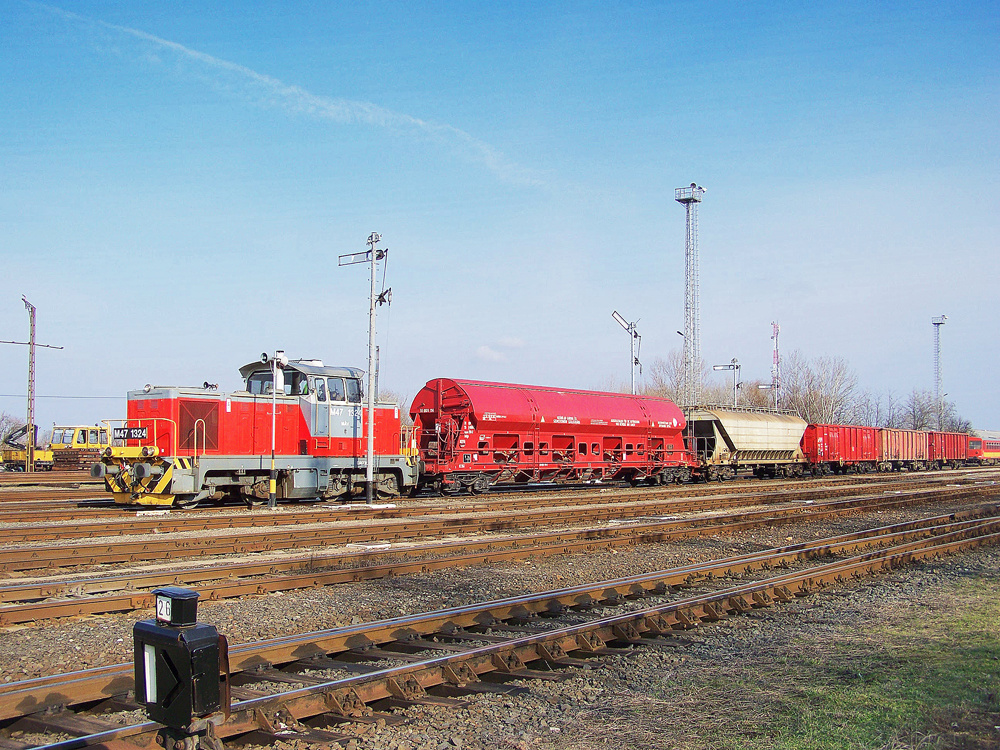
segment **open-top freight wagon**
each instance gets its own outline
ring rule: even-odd
[[[859,426],[812,424],[806,428],[802,443],[803,453],[813,473],[833,473],[914,470],[954,468],[967,462],[970,438],[966,433],[935,432]]]
[[[686,421],[680,409],[671,400],[655,397],[441,378],[429,381],[413,400],[410,413],[423,466],[421,484],[444,492],[466,490],[479,494],[498,484],[522,484],[542,482],[583,482],[618,480],[659,484],[689,479],[692,465],[682,439]]]

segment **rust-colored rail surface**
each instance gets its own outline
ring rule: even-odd
[[[479,683],[493,675],[536,677],[532,666],[573,667],[579,659],[612,652],[616,645],[642,644],[669,637],[671,633],[808,595],[814,591],[920,560],[1000,541],[1000,517],[958,520],[916,530],[905,524],[671,569],[471,605],[235,646],[230,650],[235,702],[231,715],[213,731],[222,739],[256,732],[277,741],[279,724],[296,732],[279,738],[337,741],[300,723],[310,717],[326,715],[337,721],[363,720],[380,700],[420,701],[431,691],[447,687],[455,694],[475,691]],[[123,664],[0,686],[0,718],[10,727],[55,730],[74,737],[56,747],[69,748],[100,744],[115,748],[155,746],[159,726],[148,722],[122,728],[97,715],[76,714],[66,708],[104,701],[104,707],[136,708],[127,699],[133,665]],[[647,606],[602,617],[585,617],[589,607],[619,605],[637,598],[651,598]],[[306,686],[266,696],[253,689],[255,679]],[[687,598],[674,598],[675,589],[695,583],[715,585],[713,589]],[[304,669],[345,671],[351,676],[328,679],[300,674]],[[736,583],[732,581],[779,566],[792,568],[770,577]],[[558,617],[571,609],[581,623],[559,624]],[[387,668],[372,660],[398,662]]]
[[[483,513],[459,516],[427,516],[414,519],[389,519],[377,524],[351,522],[327,523],[248,530],[227,534],[189,536],[162,534],[150,541],[94,542],[71,545],[9,546],[0,550],[0,571],[21,571],[115,563],[155,562],[234,553],[241,554],[330,545],[382,543],[449,535],[493,533],[516,530],[538,525],[578,525],[582,517],[591,522],[678,513],[679,507],[675,499],[648,502],[580,507],[564,506],[533,511]],[[943,487],[942,488],[861,496],[844,501],[862,507],[875,501],[908,504],[943,497],[968,500],[990,497],[998,490],[994,486]],[[706,504],[701,507],[685,506],[684,511],[711,508],[710,498],[700,498],[694,502]],[[822,503],[806,500],[813,508]],[[268,519],[282,518],[285,513]]]

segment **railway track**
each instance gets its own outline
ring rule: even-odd
[[[106,501],[89,501],[68,511],[62,506],[51,507],[26,501],[13,511],[0,511],[0,545],[29,541],[149,533],[158,533],[225,528],[248,528],[323,522],[345,518],[380,519],[532,509],[565,505],[625,504],[654,500],[675,500],[679,503],[695,498],[732,496],[754,498],[753,502],[767,503],[781,497],[820,498],[873,486],[887,492],[917,487],[942,486],[940,477],[919,477],[877,482],[841,481],[812,484],[792,483],[777,487],[770,483],[756,484],[692,486],[685,488],[632,488],[623,490],[497,497],[460,501],[410,502],[369,506],[362,504],[327,504],[319,503],[284,505],[276,512],[264,510],[254,511],[241,507],[227,510],[211,509],[191,510],[149,509],[137,510],[107,505]],[[33,524],[61,522],[48,531]],[[73,525],[62,521],[79,521]]]
[[[578,524],[583,517],[589,522],[616,520],[716,509],[727,506],[761,504],[761,500],[733,502],[733,498],[714,499],[707,497],[690,501],[662,500],[625,504],[609,504],[581,507],[563,505],[535,510],[487,512],[453,516],[431,515],[414,518],[387,519],[375,524],[361,522],[317,523],[294,525],[273,526],[273,521],[290,514],[263,517],[272,522],[264,529],[244,529],[234,533],[204,534],[205,528],[189,529],[201,532],[196,536],[162,533],[155,538],[136,541],[78,543],[74,544],[8,546],[0,550],[0,571],[8,572],[123,563],[160,562],[184,558],[253,553],[332,545],[389,543],[412,539],[441,537],[450,535],[496,533],[540,525]],[[943,494],[955,499],[978,499],[994,495],[996,487],[979,485],[893,492],[889,497],[902,503],[927,502]],[[841,487],[817,492],[806,489],[773,497],[815,504],[831,494],[857,494],[855,489]],[[44,535],[48,529],[4,529],[2,538],[10,545],[16,538],[29,539],[37,533]],[[884,492],[844,501],[860,507],[887,496]]]
[[[213,732],[224,740],[250,734],[260,741],[299,740],[329,743],[353,738],[336,727],[387,718],[379,712],[387,705],[410,705],[427,701],[447,705],[468,694],[496,690],[496,683],[511,679],[552,678],[554,670],[570,669],[620,648],[668,643],[675,632],[796,599],[813,592],[917,561],[1000,541],[1000,518],[995,511],[987,517],[949,520],[917,528],[904,524],[637,575],[344,627],[238,645],[230,649],[233,712]],[[110,748],[155,747],[160,726],[149,722],[135,723],[130,697],[132,664],[120,664],[0,686],[0,721],[9,732],[48,732],[65,740],[50,745],[61,750],[102,744]],[[22,750],[32,744],[6,739],[7,750]],[[679,589],[700,588],[679,599]],[[777,568],[777,574],[754,578]]]
[[[650,488],[632,488],[613,486],[588,486],[571,490],[498,493],[485,496],[469,497],[403,499],[397,503],[397,513],[418,512],[410,509],[426,506],[453,510],[439,512],[461,512],[461,508],[499,507],[506,503],[521,503],[523,508],[541,504],[553,504],[559,497],[575,503],[606,501],[631,501],[637,494],[668,497],[750,493],[759,491],[778,492],[800,488],[868,484],[895,488],[932,483],[946,483],[1000,479],[996,471],[987,469],[967,469],[957,471],[883,475],[854,475],[803,480],[768,481],[738,480],[717,484],[705,484]],[[207,505],[186,509],[158,509],[149,507],[115,505],[99,485],[80,488],[63,488],[54,495],[52,490],[44,490],[0,487],[0,524],[46,523],[64,521],[138,517],[168,513],[180,516],[194,516],[221,513],[253,514],[265,511],[248,509],[241,503]],[[320,503],[284,504],[278,507],[281,513],[301,511],[303,507],[314,510],[360,512],[365,506],[355,503]]]
[[[686,520],[638,520],[629,524],[438,543],[409,545],[393,549],[361,550],[320,555],[312,554],[283,559],[197,566],[163,571],[136,571],[110,576],[66,578],[0,586],[0,626],[72,616],[131,611],[152,607],[152,590],[158,586],[181,585],[198,591],[204,601],[209,601],[355,582],[465,566],[606,549],[631,545],[660,543],[698,536],[729,535],[749,529],[823,520],[858,511],[858,503],[833,501],[824,504],[730,514]],[[913,522],[914,528],[955,518],[975,517],[999,511],[997,505]],[[865,512],[881,511],[923,499],[904,497],[875,498],[863,505]]]

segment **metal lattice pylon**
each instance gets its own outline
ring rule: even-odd
[[[937,411],[937,426],[939,431],[943,431],[943,406],[941,361],[940,360],[940,328],[947,320],[946,314],[932,318],[931,322],[934,327],[934,369],[935,391],[935,407]]]
[[[685,278],[686,277],[683,361],[684,372],[682,394],[683,406],[697,406],[701,400],[701,370],[700,337],[698,231],[698,205],[702,200],[705,189],[692,182],[689,187],[675,189],[675,200],[685,205],[686,211]]]

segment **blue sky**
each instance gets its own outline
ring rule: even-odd
[[[673,188],[695,181],[708,189],[700,212],[702,353],[709,364],[740,358],[744,379],[769,378],[771,320],[781,323],[783,349],[847,359],[866,388],[903,395],[933,385],[931,316],[948,314],[942,337],[945,391],[977,428],[1000,428],[993,374],[1000,366],[993,312],[1000,263],[996,251],[1000,227],[1000,13],[994,3],[432,3],[77,2],[65,6],[3,0],[0,17],[0,339],[25,340],[27,324],[21,294],[38,307],[38,339],[66,349],[38,352],[38,394],[94,398],[38,399],[39,424],[122,417],[124,392],[147,383],[239,385],[237,368],[267,350],[359,367],[367,364],[367,275],[363,266],[337,268],[338,254],[363,251],[370,231],[382,233],[394,303],[379,316],[383,385],[411,397],[431,377],[448,376],[589,388],[628,380],[628,338],[611,317],[612,309],[639,323],[645,364],[679,346],[683,323],[684,209],[673,200]],[[25,393],[25,347],[0,346],[0,394]],[[23,413],[23,399],[0,395],[0,411]]]

